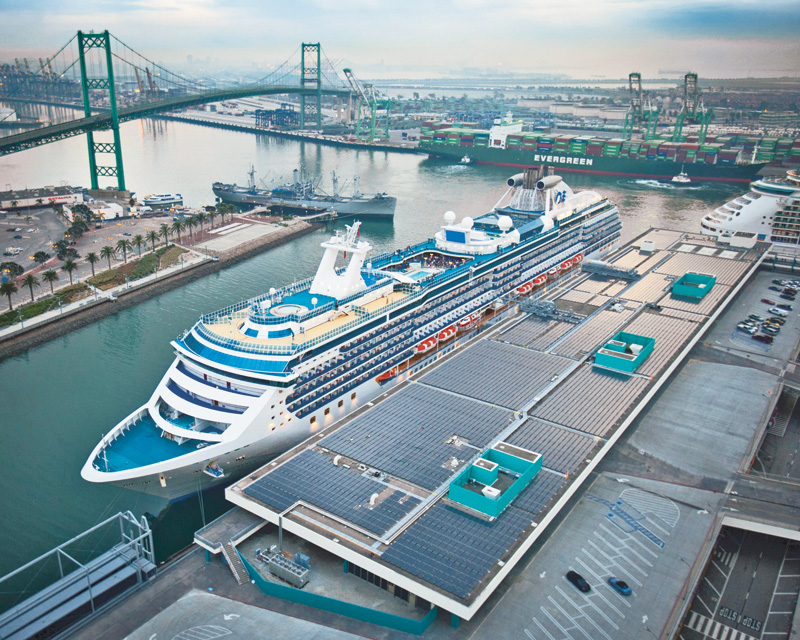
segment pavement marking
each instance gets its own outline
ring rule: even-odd
[[[717,595],[717,596],[721,597],[722,593],[716,589],[709,579],[706,577],[704,577],[704,581],[708,584]]]
[[[705,603],[699,595],[695,597],[699,602],[701,604],[708,610],[710,614],[714,615],[714,610]]]
[[[716,640],[760,640],[757,638],[737,630],[721,622],[715,621],[696,612],[693,612],[685,626],[701,634],[705,637],[710,637]]]

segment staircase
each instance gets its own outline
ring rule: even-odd
[[[232,542],[230,541],[222,545],[222,553],[238,584],[241,585],[249,581],[249,577],[245,567],[241,560],[241,559]]]
[[[798,395],[784,391],[778,402],[773,423],[767,430],[769,434],[779,437],[783,437],[786,431],[792,414],[798,399]]]

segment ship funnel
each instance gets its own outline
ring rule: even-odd
[[[507,185],[510,187],[518,187],[522,185],[524,180],[524,173],[519,173],[512,176],[507,180]]]
[[[561,183],[562,179],[560,176],[553,175],[544,177],[537,181],[535,186],[537,190],[542,190],[551,189]]]

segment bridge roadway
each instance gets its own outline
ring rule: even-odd
[[[314,88],[304,88],[294,85],[266,85],[217,90],[195,95],[183,96],[175,99],[123,108],[118,110],[118,118],[120,122],[132,120],[176,109],[212,102],[235,99],[258,95],[296,94],[310,96],[315,96],[318,91]],[[112,113],[106,112],[14,135],[0,138],[0,156],[6,155],[92,131],[110,129],[112,125]],[[324,95],[346,96],[350,94],[350,89],[323,88],[320,92]]]

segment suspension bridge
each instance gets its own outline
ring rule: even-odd
[[[52,56],[31,65],[27,59],[0,66],[0,101],[72,107],[76,112],[76,118],[0,138],[0,156],[84,134],[87,139],[92,188],[97,190],[99,177],[116,177],[119,191],[126,190],[119,130],[119,123],[201,104],[254,96],[291,94],[299,96],[299,121],[301,130],[313,122],[317,129],[322,129],[322,96],[362,100],[363,91],[348,69],[347,80],[343,81],[318,43],[304,43],[284,62],[273,67],[269,74],[250,85],[222,86],[214,80],[193,78],[173,72],[147,58],[108,32],[90,33],[80,31]],[[95,133],[111,131],[111,140],[95,141]],[[108,162],[109,155],[114,157],[114,165]]]

